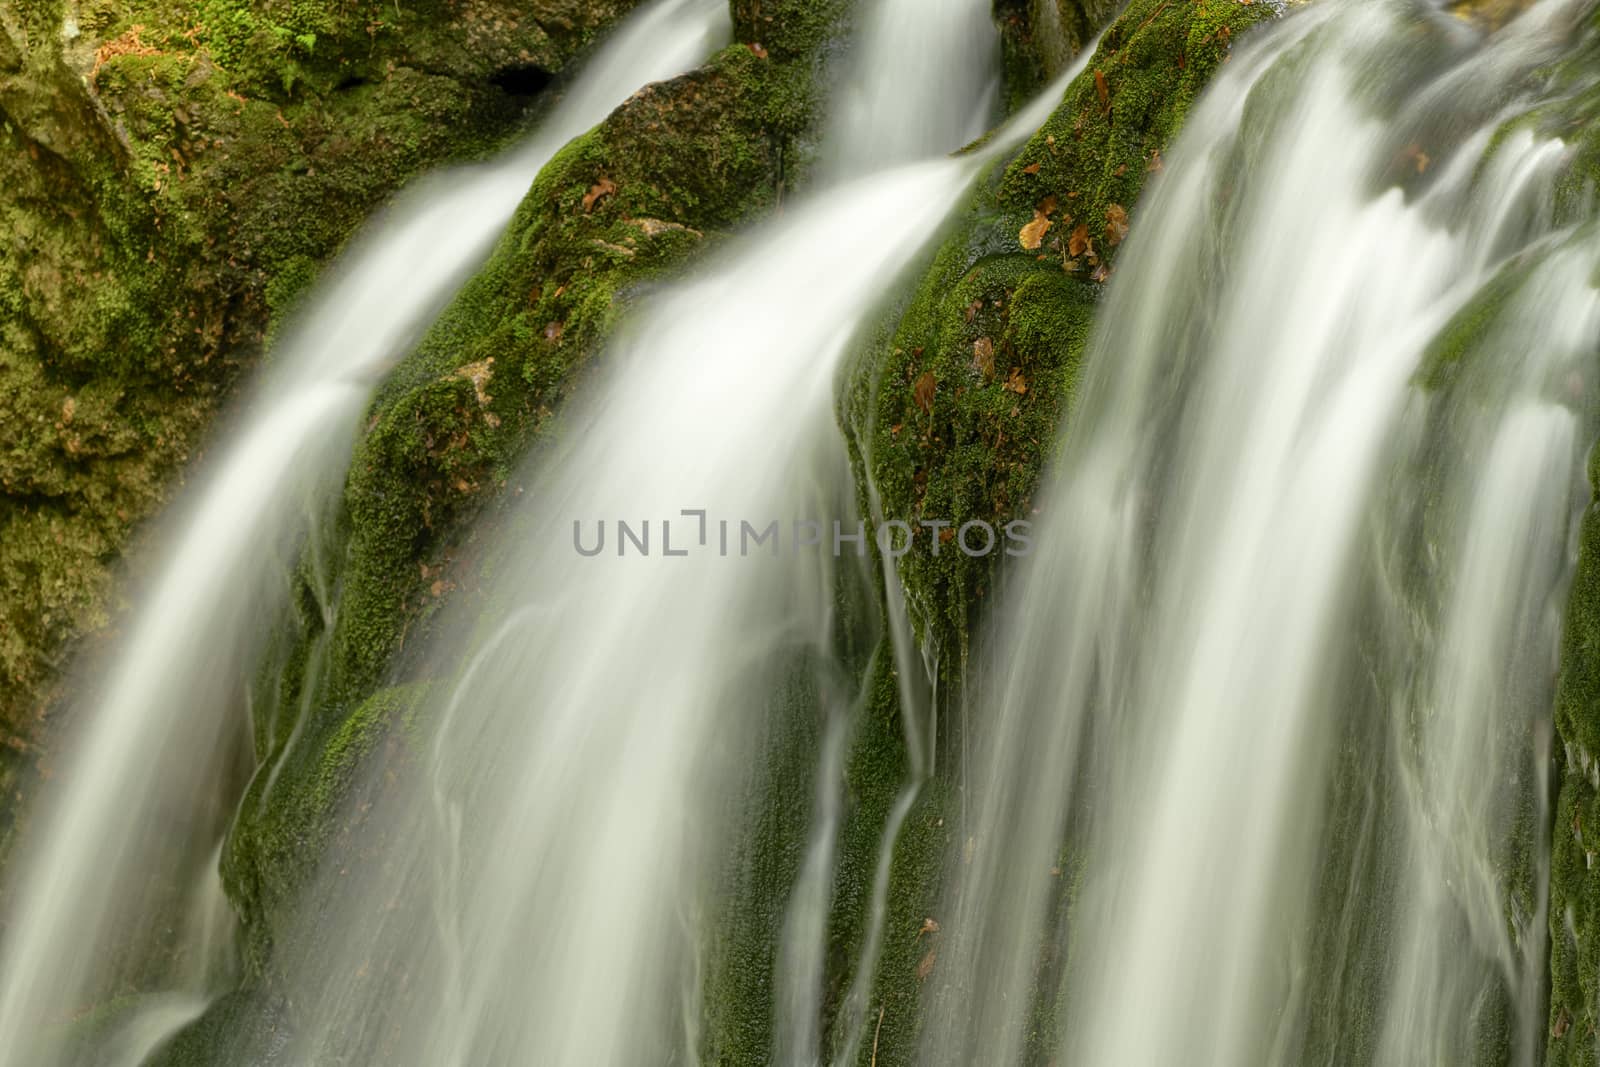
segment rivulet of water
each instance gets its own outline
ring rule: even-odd
[[[83,683],[94,698],[72,713],[79,723],[47,788],[19,863],[0,954],[0,1064],[33,1067],[54,1062],[138,1063],[160,1039],[200,1013],[225,978],[232,945],[216,854],[250,760],[244,690],[267,632],[285,605],[287,568],[348,464],[352,437],[373,388],[489,251],[544,162],[648,80],[674,75],[698,63],[729,33],[725,5],[715,0],[658,0],[625,24],[531,139],[489,164],[450,171],[416,183],[359,236],[273,355],[270,371],[162,539],[165,560],[126,625],[126,636],[105,677]]]
[[[1021,1064],[1054,1054],[1062,1063],[1176,1065],[1535,1062],[1545,947],[1541,862],[1553,665],[1580,483],[1590,361],[1600,340],[1593,235],[1558,215],[1556,189],[1572,153],[1522,116],[1570,91],[1543,72],[1572,50],[1586,6],[1547,2],[1488,37],[1418,6],[1380,1],[1315,5],[1243,44],[1197,107],[1144,202],[1102,311],[1064,455],[1051,477],[1040,541],[1001,612],[968,708],[978,752],[970,793],[972,837],[951,863],[941,955],[921,1060],[927,1064]],[[1488,306],[1497,324],[1460,352],[1460,325]]]

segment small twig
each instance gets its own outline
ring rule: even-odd
[[[880,1011],[875,1030],[872,1050],[872,1054],[869,1067],[876,1067],[879,1042],[879,1037],[886,1007],[886,1003],[880,1005]]]

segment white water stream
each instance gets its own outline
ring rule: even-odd
[[[945,946],[922,1054],[925,1064],[1021,1064],[1053,1054],[1070,1063],[1168,1065],[1532,1062],[1538,1032],[1546,915],[1509,874],[1519,808],[1527,841],[1542,833],[1556,633],[1574,512],[1581,503],[1578,371],[1600,343],[1592,244],[1554,227],[1554,187],[1568,156],[1561,144],[1525,130],[1492,142],[1494,129],[1539,102],[1530,73],[1569,49],[1578,6],[1546,3],[1488,41],[1388,2],[1327,4],[1299,13],[1239,49],[1194,114],[1142,208],[1104,309],[1039,536],[969,700],[979,736],[964,852],[952,861]],[[1328,972],[1364,964],[1355,944],[1323,928],[1341,914],[1320,887],[1344,877],[1332,797],[1335,756],[1354,744],[1368,703],[1394,723],[1366,787],[1401,810],[1386,861],[1396,887],[1363,883],[1343,906],[1382,915],[1364,1014],[1341,1015]],[[1472,351],[1455,387],[1427,389],[1425,361],[1453,317],[1535,245],[1548,259],[1517,291],[1508,328]],[[1396,618],[1415,659],[1402,667],[1371,662],[1363,634]],[[1444,472],[1392,486],[1441,422],[1452,429]]]
[[[925,1065],[1534,1065],[1542,1044],[1547,852],[1552,681],[1600,340],[1595,237],[1555,210],[1571,150],[1536,124],[1504,125],[1549,100],[1544,70],[1568,51],[1585,2],[1547,0],[1490,37],[1396,0],[1325,0],[1242,44],[1195,109],[1142,204],[1103,305],[1030,559],[1012,578],[965,693],[971,760],[914,1050]],[[809,838],[782,921],[772,990],[772,1058],[788,1067],[876,1060],[874,988],[885,925],[894,844],[943,743],[909,681],[918,670],[893,574],[886,579],[911,771],[884,826],[860,935],[843,962],[830,938],[856,680],[837,661],[842,587],[866,564],[832,402],[839,359],[987,166],[1041,124],[1090,55],[975,154],[942,157],[984,131],[996,106],[995,44],[988,0],[874,0],[858,12],[863,36],[819,155],[829,186],[731,245],[624,322],[584,403],[565,414],[559,444],[533,458],[487,555],[489,589],[448,606],[393,747],[369,772],[347,836],[273,946],[273,1062],[468,1066],[489,1063],[622,1067],[700,1062],[720,943],[716,874],[760,813],[742,808],[784,691],[804,689],[818,717]],[[217,875],[218,846],[250,762],[242,691],[286,595],[285,571],[325,513],[371,390],[486,255],[543,162],[641,84],[695,64],[726,34],[725,0],[657,0],[622,27],[531,142],[496,162],[423,182],[373,224],[277,352],[270,378],[172,525],[166,560],[34,819],[0,943],[0,1065],[138,1064],[234,980],[232,916]],[[1456,326],[1493,296],[1496,317],[1458,350]],[[233,1061],[256,1062],[256,1035],[239,1032]]]
[[[938,231],[983,166],[1035,129],[1059,98],[1063,79],[976,155],[926,161],[860,178],[787,210],[782,220],[748,235],[718,263],[644,309],[612,348],[596,400],[564,429],[562,451],[541,458],[495,572],[496,607],[455,619],[457,679],[430,687],[416,719],[428,724],[424,774],[366,836],[403,842],[400,852],[356,877],[342,869],[326,891],[341,898],[295,936],[293,975],[307,1014],[297,1031],[292,1060],[457,1065],[504,1061],[601,1067],[695,1061],[699,1052],[711,870],[748,813],[730,809],[765,705],[802,662],[829,658],[836,600],[834,533],[856,537],[847,467],[831,412],[837,360],[893,280]],[[838,787],[840,735],[830,730],[818,788],[823,819],[788,928],[777,1050],[787,1064],[819,1062],[815,987],[823,963],[831,795]],[[930,90],[920,103],[931,111],[971,99]],[[888,131],[894,116],[866,115],[872,131]],[[775,520],[777,545],[752,543]],[[844,544],[842,565],[853,566],[860,541]],[[918,144],[925,156],[950,146],[937,138]],[[885,0],[899,17],[917,5]],[[806,314],[795,315],[795,293],[805,293]]]
[[[203,903],[222,899],[216,851],[249,757],[243,692],[264,639],[285,604],[287,568],[344,472],[354,431],[375,385],[488,253],[544,162],[643,84],[690,69],[728,36],[727,8],[718,0],[658,0],[625,24],[531,139],[493,163],[438,175],[415,184],[375,221],[331,270],[331,281],[274,353],[269,378],[171,526],[165,561],[127,626],[127,637],[92,703],[73,713],[82,726],[67,745],[18,863],[0,956],[0,1065],[26,1067],[91,1055],[70,1042],[97,1041],[96,1064],[138,1063],[158,1040],[203,1010],[231,951],[227,914]],[[150,992],[130,1021],[107,1029],[66,1023],[86,1007]],[[193,930],[169,932],[189,910],[203,916]],[[173,954],[174,966],[151,973],[148,960]]]

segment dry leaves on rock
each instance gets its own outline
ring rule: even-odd
[[[584,196],[582,201],[584,213],[589,214],[603,200],[612,196],[617,192],[617,186],[606,175],[601,175],[599,179]]]
[[[1107,222],[1105,233],[1107,247],[1113,248],[1120,244],[1126,237],[1129,229],[1127,212],[1122,206],[1114,203],[1107,206],[1106,210]]]

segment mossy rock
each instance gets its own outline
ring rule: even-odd
[[[959,694],[970,629],[991,586],[998,551],[976,558],[961,552],[955,534],[964,523],[984,522],[997,531],[1032,515],[1041,471],[1056,449],[1092,324],[1100,284],[1111,275],[1118,247],[1137,220],[1136,201],[1192,104],[1239,34],[1272,13],[1270,6],[1226,0],[1137,0],[1109,27],[1085,70],[1066,88],[1061,105],[1010,162],[992,169],[975,194],[965,218],[936,254],[933,265],[892,327],[864,351],[844,382],[839,411],[864,481],[876,487],[885,520],[949,523],[936,535],[922,527],[914,550],[898,561],[918,640],[938,653],[941,693]]]
[[[114,572],[139,524],[171,499],[240,374],[260,359],[271,322],[283,316],[356,226],[407,177],[450,159],[482,157],[519,129],[544,98],[538,92],[634,0],[570,0],[362,3],[78,0],[17,4],[4,0],[0,16],[0,208],[8,238],[0,246],[0,589],[0,739],[24,751],[35,747],[68,659],[84,635],[104,635],[124,607],[115,602]]]
[[[565,399],[580,385],[633,296],[714,245],[720,236],[776,205],[797,167],[797,142],[816,118],[818,55],[827,45],[844,5],[793,5],[809,35],[796,37],[770,2],[770,40],[786,40],[795,53],[734,43],[691,74],[645,88],[548,162],[489,260],[380,389],[358,442],[345,489],[327,584],[338,589],[337,611],[308,604],[284,637],[288,647],[258,688],[263,703],[286,710],[257,741],[261,766],[271,768],[290,741],[312,754],[280,774],[271,796],[253,788],[240,809],[225,865],[228,887],[245,920],[249,957],[258,971],[269,964],[272,937],[312,874],[318,853],[271,845],[286,818],[315,787],[327,744],[394,678],[427,673],[406,651],[424,645],[434,614],[447,598],[472,598],[486,582],[477,548],[495,522],[495,503],[516,493],[514,475],[525,454],[552,432]],[[834,21],[816,21],[825,6]]]
[[[1119,5],[1109,0],[993,0],[994,15],[1001,32],[1004,88],[1008,110],[1014,110],[1065,69],[1117,12]]]

